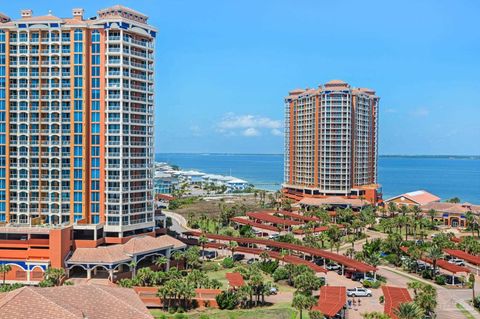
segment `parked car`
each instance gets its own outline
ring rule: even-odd
[[[274,240],[278,239],[280,236],[278,233],[273,233],[275,234],[270,234],[268,237],[269,239]]]
[[[341,269],[341,266],[335,263],[329,263],[328,265],[327,263],[326,269],[329,270],[333,271]]]
[[[448,260],[448,263],[454,264],[460,266],[465,266],[465,261],[463,259],[457,258],[450,258],[452,259]]]
[[[314,263],[319,266],[323,266],[325,262],[323,258],[319,257],[315,257],[317,258],[314,258]]]
[[[361,287],[355,287],[357,288],[347,289],[347,296],[350,297],[371,297],[372,295],[372,291],[369,289],[368,289]]]
[[[233,260],[237,262],[242,260],[246,257],[245,256],[244,254],[234,254],[233,256]]]
[[[275,287],[271,287],[270,290],[270,294],[272,295],[276,295],[278,293],[278,289]]]
[[[460,280],[460,278],[454,276],[448,275],[444,277],[446,278],[446,284],[452,285],[460,285],[464,283]]]
[[[247,264],[250,265],[256,262],[257,262],[261,261],[257,258],[251,258],[247,260]]]
[[[217,257],[218,255],[219,254],[215,251],[209,251],[205,250],[201,252],[201,256],[206,258],[209,259],[213,259]]]
[[[359,281],[363,279],[364,279],[365,276],[364,273],[360,272],[353,272],[351,275],[351,280],[355,281]]]

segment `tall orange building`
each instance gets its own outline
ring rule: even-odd
[[[7,275],[7,280],[40,281],[47,267],[65,267],[65,262],[74,250],[109,244],[125,244],[133,237],[144,234],[154,237],[160,231],[157,227],[164,227],[165,216],[156,212],[153,195],[154,57],[156,29],[147,23],[148,16],[120,5],[98,11],[95,17],[83,18],[84,9],[72,9],[72,17],[62,18],[52,14],[35,16],[31,10],[23,10],[17,20],[0,13],[0,264],[7,264],[13,267]]]
[[[298,200],[307,197],[325,198],[326,197],[363,198],[372,203],[376,203],[380,197],[377,181],[378,116],[379,98],[373,90],[362,88],[354,88],[342,81],[333,80],[315,89],[299,89],[291,91],[285,99],[285,147],[284,180],[283,191],[286,196]]]
[[[121,237],[152,230],[154,225],[153,188],[153,123],[154,109],[153,90],[155,29],[147,23],[148,16],[119,5],[98,11],[97,16],[87,19],[83,18],[83,9],[72,9],[72,17],[62,18],[52,15],[34,16],[31,10],[21,10],[21,18],[13,20],[0,14],[0,222],[29,225],[38,222],[50,224],[104,224],[104,231],[114,237]]]

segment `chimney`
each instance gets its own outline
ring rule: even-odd
[[[74,19],[79,20],[83,20],[84,9],[82,8],[76,8],[72,9],[72,14]]]
[[[21,17],[23,18],[27,17],[31,17],[33,12],[31,9],[23,9],[25,10],[21,10]]]

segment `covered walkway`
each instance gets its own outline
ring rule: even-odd
[[[227,280],[228,280],[230,288],[235,289],[244,286],[245,284],[243,277],[239,272],[234,272],[232,273],[226,273],[225,275]]]
[[[313,306],[312,310],[320,311],[324,315],[328,317],[333,317],[339,314],[341,318],[345,318],[346,300],[346,287],[334,286],[321,286],[320,291],[319,299],[317,305]]]
[[[395,315],[395,311],[401,303],[405,303],[412,302],[412,299],[407,289],[405,288],[386,286],[382,286],[382,290],[384,295],[384,313],[394,319],[397,319],[397,316]]]
[[[460,273],[470,273],[470,271],[468,268],[449,263],[449,262],[443,259],[440,259],[436,261],[437,266],[453,274]],[[431,265],[433,265],[433,260],[430,259],[425,257],[421,257],[420,260],[425,262]],[[407,247],[401,247],[401,250],[408,255],[409,255]]]
[[[264,223],[269,223],[275,225],[281,225],[285,227],[289,227],[302,225],[304,224],[303,222],[295,221],[289,219],[285,219],[277,216],[272,215],[271,213],[265,212],[247,212],[246,215],[247,216],[252,219]]]
[[[264,239],[250,238],[237,237],[223,236],[225,235],[208,234],[204,233],[207,238],[225,242],[234,241],[240,244],[250,244],[263,245],[267,247],[273,247],[281,249],[299,252],[313,256],[320,257],[333,261],[345,267],[351,268],[363,273],[372,272],[376,272],[376,268],[363,262],[361,262],[345,256],[324,250],[305,246],[287,243]],[[202,233],[195,231],[185,232],[185,235],[200,237]]]
[[[472,255],[461,250],[451,249],[444,249],[444,252],[447,254],[457,258],[460,258],[474,265],[480,265],[480,256],[478,256]]]
[[[254,228],[258,228],[260,229],[272,231],[277,232],[280,230],[277,227],[260,223],[247,219],[239,217],[234,217],[230,219],[231,221],[239,224],[248,225]]]

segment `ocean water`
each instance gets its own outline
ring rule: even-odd
[[[403,193],[420,189],[424,189],[435,194],[443,199],[458,197],[463,201],[480,204],[480,158],[450,157],[384,157],[379,158],[378,178],[383,190],[383,197],[388,198]],[[193,169],[208,173],[231,175],[246,180],[260,188],[271,190],[279,189],[283,179],[283,155],[251,154],[193,154],[161,153],[156,155],[156,160],[178,165],[183,169]]]

